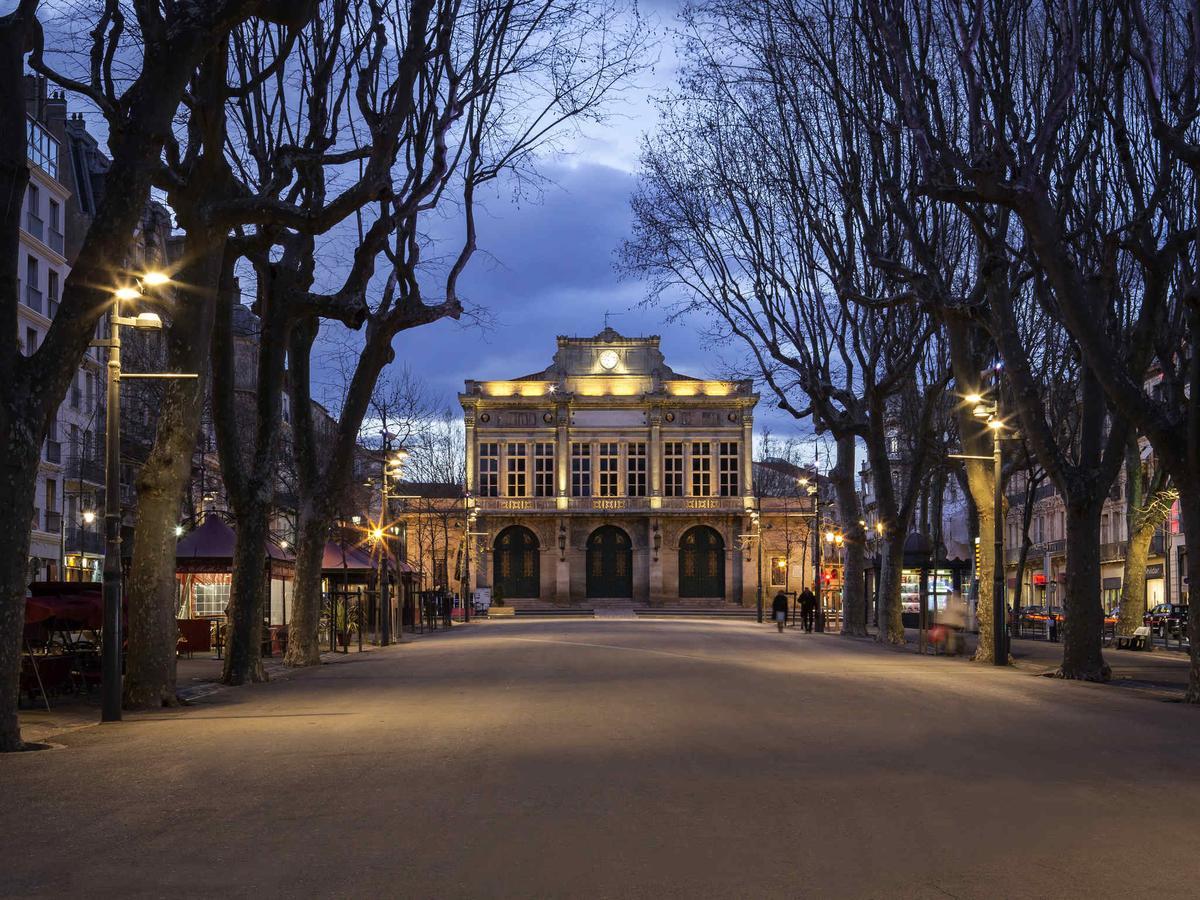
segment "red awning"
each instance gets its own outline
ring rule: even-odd
[[[231,570],[236,540],[236,535],[233,529],[216,515],[208,514],[202,523],[179,540],[176,549],[177,570],[192,572],[227,572]],[[284,564],[289,572],[294,560],[293,556],[273,542],[267,541],[267,556],[270,562]]]
[[[102,627],[103,617],[103,603],[102,594],[98,591],[81,592],[66,594],[39,593],[26,598],[25,625],[47,622],[52,619],[59,625],[92,629]]]
[[[322,567],[323,571],[373,571],[378,565],[372,557],[361,549],[332,542],[327,542],[324,548]]]

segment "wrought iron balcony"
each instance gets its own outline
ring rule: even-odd
[[[87,482],[101,486],[104,482],[104,470],[102,461],[77,455],[72,455],[67,460],[64,473],[67,478]]]
[[[68,529],[66,539],[66,547],[67,553],[81,553],[102,554],[104,550],[104,539],[101,531],[103,523],[98,524],[90,528],[73,527]]]

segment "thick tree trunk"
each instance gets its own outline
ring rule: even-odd
[[[40,442],[32,437],[38,429],[27,422],[23,424],[7,408],[0,416],[0,425],[6,433],[3,461],[0,465],[0,508],[13,513],[0,519],[0,606],[0,663],[0,753],[23,749],[18,717],[19,684],[31,531],[31,512],[34,501]]]
[[[977,662],[991,663],[993,659],[994,636],[992,599],[996,564],[993,539],[994,505],[992,493],[993,477],[989,468],[986,472],[973,470],[984,470],[986,466],[968,463],[968,479],[972,494],[975,498],[979,525],[978,558],[979,562],[976,573],[977,587],[977,600],[975,614],[978,631],[977,649],[973,660]],[[986,486],[986,498],[980,496]]]
[[[1127,543],[1123,571],[1123,578],[1120,602],[1120,617],[1116,627],[1118,635],[1132,635],[1136,629],[1142,625],[1146,609],[1146,570],[1150,546],[1156,529],[1154,525],[1148,524],[1135,529],[1131,534]]]
[[[296,542],[296,564],[292,618],[289,628],[289,639],[285,662],[288,666],[308,666],[320,664],[320,651],[318,631],[322,600],[321,587],[323,553],[329,529],[324,521],[301,511]]]
[[[1103,615],[1101,606],[1100,515],[1103,498],[1101,493],[1100,502],[1081,504],[1068,502],[1066,508],[1066,550],[1065,621],[1063,631],[1063,662],[1058,674],[1064,678],[1091,681],[1107,681],[1112,673],[1103,659],[1102,648]]]
[[[228,609],[228,626],[222,682],[231,685],[244,684],[247,680],[257,682],[266,681],[261,658],[262,628],[269,585],[267,574],[270,504],[243,498],[243,508],[236,517],[236,535],[230,603]]]
[[[900,532],[892,535],[885,541],[881,558],[881,565],[879,595],[879,641],[893,644],[904,645],[905,639],[902,616],[901,593],[901,578],[903,562],[903,548],[906,536]]]
[[[151,458],[159,457],[153,471],[139,475],[134,554],[126,585],[128,604],[126,676],[123,691],[123,704],[127,709],[154,708],[177,705],[176,689],[177,597],[175,575],[175,524],[178,520],[180,501],[171,459],[163,459],[167,448],[157,440]]]
[[[861,521],[860,501],[854,482],[856,440],[852,434],[837,439],[837,460],[828,477],[835,488],[839,517],[844,529],[844,562],[842,596],[842,634],[860,636],[866,635],[866,599],[864,591],[865,549],[865,533]]]
[[[32,517],[39,456],[45,426],[35,403],[30,403],[31,382],[18,374],[28,365],[17,345],[18,274],[22,202],[30,176],[26,161],[25,104],[22,74],[31,18],[12,13],[0,19],[0,121],[8,123],[0,140],[0,195],[6,199],[0,226],[0,320],[5,324],[0,334],[6,344],[0,352],[0,453],[0,508],[5,512],[0,522],[0,752],[22,750],[17,709]]]
[[[1190,668],[1189,683],[1185,698],[1187,703],[1200,703],[1200,604],[1192,603],[1200,589],[1200,482],[1189,480],[1183,481],[1176,477],[1175,481],[1180,493],[1180,509],[1187,548],[1187,575],[1189,587],[1189,605],[1191,609],[1189,616],[1188,631],[1190,646]]]
[[[124,703],[129,709],[176,705],[176,680],[177,602],[175,582],[176,552],[175,527],[179,521],[182,501],[191,473],[191,463],[202,416],[217,285],[220,278],[223,242],[215,246],[190,238],[187,251],[194,263],[184,268],[179,279],[186,287],[186,302],[180,303],[167,335],[169,371],[199,374],[200,378],[169,381],[160,413],[154,446],[137,479],[138,504],[132,561],[127,586],[129,614],[127,670],[124,689]]]

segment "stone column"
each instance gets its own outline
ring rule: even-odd
[[[476,413],[474,407],[468,407],[464,413],[465,439],[465,468],[467,489],[473,494],[477,494],[476,474],[475,470],[477,454],[475,426]]]
[[[741,493],[745,498],[753,495],[753,416],[751,410],[747,409],[743,411],[742,426],[742,478]]]
[[[556,419],[556,451],[555,474],[555,496],[563,498],[569,496],[570,484],[570,460],[569,409],[567,403],[563,402],[557,405],[555,413]]]
[[[662,480],[663,476],[662,443],[661,429],[662,425],[662,412],[661,407],[655,406],[649,410],[650,428],[650,437],[648,449],[649,457],[649,496],[654,497],[661,497],[663,492]]]

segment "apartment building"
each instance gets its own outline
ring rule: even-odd
[[[102,365],[98,351],[89,351],[51,424],[43,447],[36,488],[28,573],[31,580],[66,579],[97,580],[101,569],[100,502],[103,484],[98,435],[102,420]],[[18,316],[21,351],[30,356],[40,347],[58,310],[62,290],[81,236],[73,233],[78,222],[76,176],[69,152],[66,100],[61,93],[48,96],[44,79],[30,77],[25,80],[27,105],[26,128],[30,178],[21,213]]]

